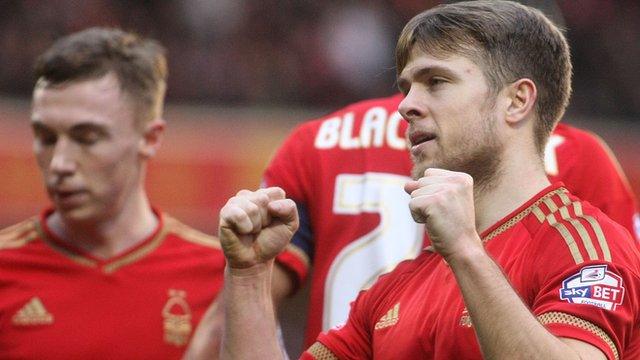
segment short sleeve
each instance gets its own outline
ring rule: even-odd
[[[638,255],[630,240],[621,228],[605,229],[588,241],[582,239],[578,231],[574,237],[569,229],[577,224],[559,222],[560,226],[555,226],[545,231],[539,240],[545,244],[545,250],[541,252],[535,262],[537,281],[539,289],[531,309],[537,318],[553,335],[581,340],[597,347],[611,359],[625,358],[624,354],[633,342],[637,342],[640,279],[638,275]],[[631,251],[627,255],[622,254],[616,236],[624,237],[619,240]],[[558,231],[561,226],[568,230]],[[608,250],[603,251],[605,243]]]
[[[367,304],[368,291],[361,291],[357,298],[351,305],[351,310],[347,322],[343,325],[334,328],[325,333],[320,334],[315,344],[305,351],[304,356],[313,356],[306,358],[321,359],[363,359],[372,358],[372,353],[371,334],[366,314],[368,313]]]
[[[314,160],[310,158],[314,155],[313,146],[313,134],[309,124],[305,123],[295,128],[277,151],[269,163],[263,175],[263,186],[277,186],[285,190],[287,196],[297,202],[302,203],[307,203],[308,199],[308,195],[312,185],[311,183],[310,164]]]
[[[263,176],[263,187],[280,186],[289,198],[293,199],[297,204],[301,221],[301,227],[294,237],[290,246],[276,258],[277,262],[293,275],[296,282],[296,288],[305,281],[308,274],[313,254],[312,233],[307,208],[309,190],[311,186],[308,168],[308,158],[313,153],[309,147],[312,146],[311,132],[307,125],[303,124],[297,127],[287,138],[271,160],[266,169]]]

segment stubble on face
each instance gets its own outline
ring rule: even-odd
[[[458,139],[437,139],[439,150],[433,159],[428,159],[422,153],[416,156],[412,154],[411,158],[414,165],[412,169],[412,178],[418,179],[424,176],[424,172],[430,168],[439,168],[447,170],[466,173],[473,176],[475,187],[485,189],[491,187],[499,177],[504,146],[496,132],[496,119],[493,113],[494,101],[488,102],[480,115],[481,119],[476,122],[479,126],[462,129]]]

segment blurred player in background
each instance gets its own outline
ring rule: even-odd
[[[49,359],[175,359],[181,357],[198,322],[221,288],[224,259],[217,239],[194,230],[150,205],[143,185],[147,161],[154,156],[160,145],[165,126],[162,115],[167,76],[167,66],[163,47],[157,43],[117,29],[93,28],[61,38],[37,60],[35,71],[37,81],[33,94],[31,122],[34,135],[33,147],[52,205],[37,216],[3,230],[0,237],[0,358]]]
[[[555,26],[548,27],[561,52],[558,69],[535,72],[536,94],[531,80],[525,79],[503,85],[511,89],[492,92],[511,99],[506,123],[541,117],[540,124],[527,130],[536,133],[534,141],[513,142],[527,125],[509,124],[515,132],[508,137],[503,129],[485,132],[473,130],[473,123],[459,125],[481,141],[458,142],[458,146],[468,146],[471,155],[465,151],[443,163],[448,168],[458,168],[458,163],[475,178],[476,222],[489,253],[496,259],[525,301],[525,308],[496,265],[482,252],[477,258],[479,269],[468,270],[468,261],[460,266],[458,255],[481,244],[479,235],[463,246],[447,233],[460,232],[466,221],[455,216],[455,202],[462,201],[473,213],[468,183],[460,188],[464,175],[441,170],[427,171],[426,176],[406,187],[411,196],[413,216],[428,225],[435,244],[415,262],[407,262],[355,300],[348,324],[325,335],[303,356],[319,358],[403,357],[424,351],[445,358],[467,358],[479,355],[470,326],[473,317],[483,354],[490,357],[517,351],[521,355],[556,356],[583,355],[587,358],[616,358],[622,352],[633,353],[638,340],[630,335],[637,325],[636,296],[622,297],[622,278],[606,269],[615,269],[624,276],[629,293],[637,292],[638,255],[630,235],[585,202],[581,202],[558,185],[549,186],[543,175],[542,152],[552,127],[562,113],[568,97],[570,72],[566,43]],[[326,277],[326,283],[315,284],[325,291],[324,297],[312,294],[312,302],[325,302],[324,326],[331,327],[345,320],[327,316],[327,309],[342,305],[335,293],[349,281],[365,286],[386,269],[372,265],[375,254],[384,261],[396,255],[397,247],[404,246],[404,254],[423,247],[421,236],[403,240],[400,235],[389,237],[393,243],[385,247],[377,245],[387,230],[398,227],[396,208],[384,200],[400,197],[392,190],[406,173],[380,166],[390,159],[382,151],[400,150],[401,132],[394,123],[394,109],[399,99],[387,99],[387,106],[375,101],[349,107],[342,113],[300,127],[282,148],[265,176],[267,185],[281,185],[294,200],[305,205],[300,210],[302,227],[297,239],[310,238],[304,223],[310,218],[316,244],[300,241],[296,249],[280,256],[294,256],[300,248],[314,253],[316,266],[313,276]],[[545,28],[548,24],[540,14],[511,3],[478,3],[457,5],[414,18],[402,34],[399,59],[400,87],[409,95],[399,108],[413,129],[410,133],[416,167],[414,176],[421,177],[431,152],[446,145],[438,133],[434,142],[426,120],[449,108],[437,108],[439,94],[434,89],[444,83],[454,90],[466,75],[448,69],[450,57],[430,56],[429,45],[457,59],[470,55],[467,45],[450,49],[438,35],[448,39],[447,31],[438,32],[438,26],[453,28],[453,40],[476,39],[463,32],[484,15],[505,11],[489,21],[504,21],[515,27],[514,17]],[[257,322],[271,317],[252,316],[266,301],[259,292],[240,305],[239,290],[251,291],[249,277],[260,290],[270,256],[296,225],[290,206],[274,188],[252,193],[239,193],[223,210],[221,230],[229,244],[225,248],[232,271],[228,269],[230,319],[242,318],[259,329]],[[592,172],[603,162],[606,187],[616,186],[616,190],[607,195],[614,216],[627,209],[621,220],[629,228],[634,203],[623,177],[601,143],[582,131],[561,126],[556,129],[555,138],[546,148],[547,177],[564,176],[570,189],[594,194],[578,169],[588,163],[590,180],[600,178]],[[448,285],[455,279],[430,276],[450,272],[433,253],[434,249],[450,263],[469,309],[463,308],[459,292],[452,297],[420,285],[423,280]],[[459,318],[452,314],[453,334],[442,334],[449,325],[427,330],[421,327],[435,307],[444,312],[443,306],[460,307]],[[596,287],[618,278],[608,296],[570,292],[589,270]],[[533,197],[494,226],[495,210],[507,215],[505,204],[513,200],[513,189]],[[509,150],[478,153],[478,161],[464,163],[479,149],[485,149],[500,137],[512,145]],[[370,220],[369,228],[348,227],[347,216],[359,215],[362,224],[368,220],[363,212],[381,216]],[[451,200],[435,204],[427,194],[442,190],[450,191]],[[547,40],[530,45],[550,59],[558,56],[545,49]],[[506,244],[532,246],[524,256],[502,246]],[[243,337],[230,338],[228,349],[234,356]],[[255,256],[238,244],[236,235],[246,244],[254,239]],[[329,245],[340,233],[354,235],[344,243]],[[266,345],[244,329],[244,340]],[[563,75],[551,82],[539,79],[552,76],[560,68]],[[420,90],[428,92],[435,104],[421,100]],[[327,256],[329,265],[319,264],[318,256]],[[327,229],[327,237],[319,237],[317,228]],[[535,282],[519,277],[524,273],[535,277]],[[528,46],[521,42],[518,48],[522,55]],[[420,288],[423,293],[413,295],[410,288]],[[562,156],[564,146],[569,146],[569,156]],[[496,117],[506,117],[493,106]],[[496,41],[500,50],[500,36],[486,42]],[[524,240],[528,233],[538,241]],[[540,322],[550,326],[551,332],[540,326]],[[516,336],[526,326],[525,337]],[[269,178],[284,176],[280,183]],[[533,310],[539,319],[532,317],[527,307]],[[624,199],[622,211],[616,201]],[[254,312],[245,312],[242,306],[248,306]],[[361,275],[368,268],[372,276]],[[597,304],[584,306],[569,303]]]
[[[390,271],[401,260],[416,257],[429,240],[422,237],[423,232],[408,215],[409,196],[401,188],[410,178],[411,163],[405,139],[407,124],[397,111],[402,95],[395,96],[359,102],[322,118],[302,124],[291,133],[268,166],[264,176],[264,185],[281,187],[297,204],[301,225],[287,251],[279,255],[276,268],[286,268],[291,276],[282,276],[285,272],[276,269],[274,276],[275,296],[283,295],[283,288],[294,289],[305,280],[312,263],[310,302],[304,344],[309,347],[319,333],[346,321],[350,303],[361,289],[369,286],[380,274]],[[561,123],[553,131],[545,149],[545,170],[551,182],[562,181],[572,193],[601,209],[614,220],[633,232],[633,216],[637,213],[636,200],[617,161],[601,139],[586,131]]]

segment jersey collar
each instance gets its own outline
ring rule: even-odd
[[[506,216],[484,231],[480,235],[483,243],[487,242],[506,231],[518,223],[533,211],[533,209],[545,200],[559,193],[569,193],[562,182],[558,182],[546,187],[523,204]],[[434,251],[432,246],[430,245],[424,249],[428,251]]]
[[[157,248],[163,241],[167,233],[163,214],[155,208],[151,208],[158,221],[158,225],[151,235],[141,242],[120,254],[107,259],[98,258],[81,248],[60,239],[47,225],[46,219],[54,213],[55,209],[51,208],[47,208],[42,211],[36,224],[37,230],[40,234],[43,240],[55,251],[75,262],[82,265],[97,268],[106,273],[111,273],[124,266],[132,263],[142,258]]]

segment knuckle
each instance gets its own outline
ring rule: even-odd
[[[261,205],[265,205],[269,203],[270,200],[268,195],[265,193],[261,193],[263,194],[258,194],[258,196],[256,198],[256,202]]]
[[[284,198],[285,196],[285,192],[282,188],[275,186],[277,187],[271,187],[266,189],[268,194],[276,198]]]
[[[456,173],[449,176],[449,181],[454,184],[459,184],[464,182],[464,174],[462,173]]]
[[[269,187],[267,188],[261,188],[256,191],[255,194],[268,194],[274,188]]]
[[[236,212],[237,206],[234,204],[230,204],[228,203],[221,209],[220,214],[221,217],[228,217],[235,212]]]
[[[269,197],[267,192],[262,189],[253,193],[248,197],[249,201],[259,206],[265,206],[269,201]]]
[[[248,216],[253,217],[259,215],[260,215],[260,208],[256,203],[250,202],[246,204],[245,209],[244,209]]]
[[[473,178],[471,175],[464,173],[461,177],[463,184],[468,185],[473,185]]]
[[[285,190],[279,187],[275,187],[276,190],[275,190],[277,194],[283,198],[286,197],[286,193]]]
[[[242,209],[233,209],[236,211],[234,211],[229,215],[228,219],[234,223],[237,224],[247,219],[247,214],[246,212],[241,210]]]
[[[236,197],[245,197],[251,195],[253,192],[249,190],[246,189],[242,189],[236,193]]]
[[[410,207],[411,212],[424,212],[426,208],[430,205],[428,200],[423,197],[419,197],[421,198],[412,199],[409,204],[409,209]]]
[[[229,226],[233,227],[237,227],[237,225],[241,223],[246,217],[244,213],[239,211],[230,211],[222,216],[221,221],[221,226],[224,227],[229,227]]]
[[[451,197],[455,191],[451,188],[446,188],[445,191],[438,193],[434,194],[432,198],[432,202],[435,204],[440,205],[446,202],[448,198],[452,198]]]
[[[240,207],[241,205],[244,201],[244,197],[240,195],[237,195],[232,197],[227,201],[227,205],[230,206],[235,206]]]
[[[276,200],[285,198],[285,193],[283,189],[279,187],[270,187],[266,188],[260,189],[260,194],[264,195],[266,197],[267,201],[267,202],[271,200]]]

